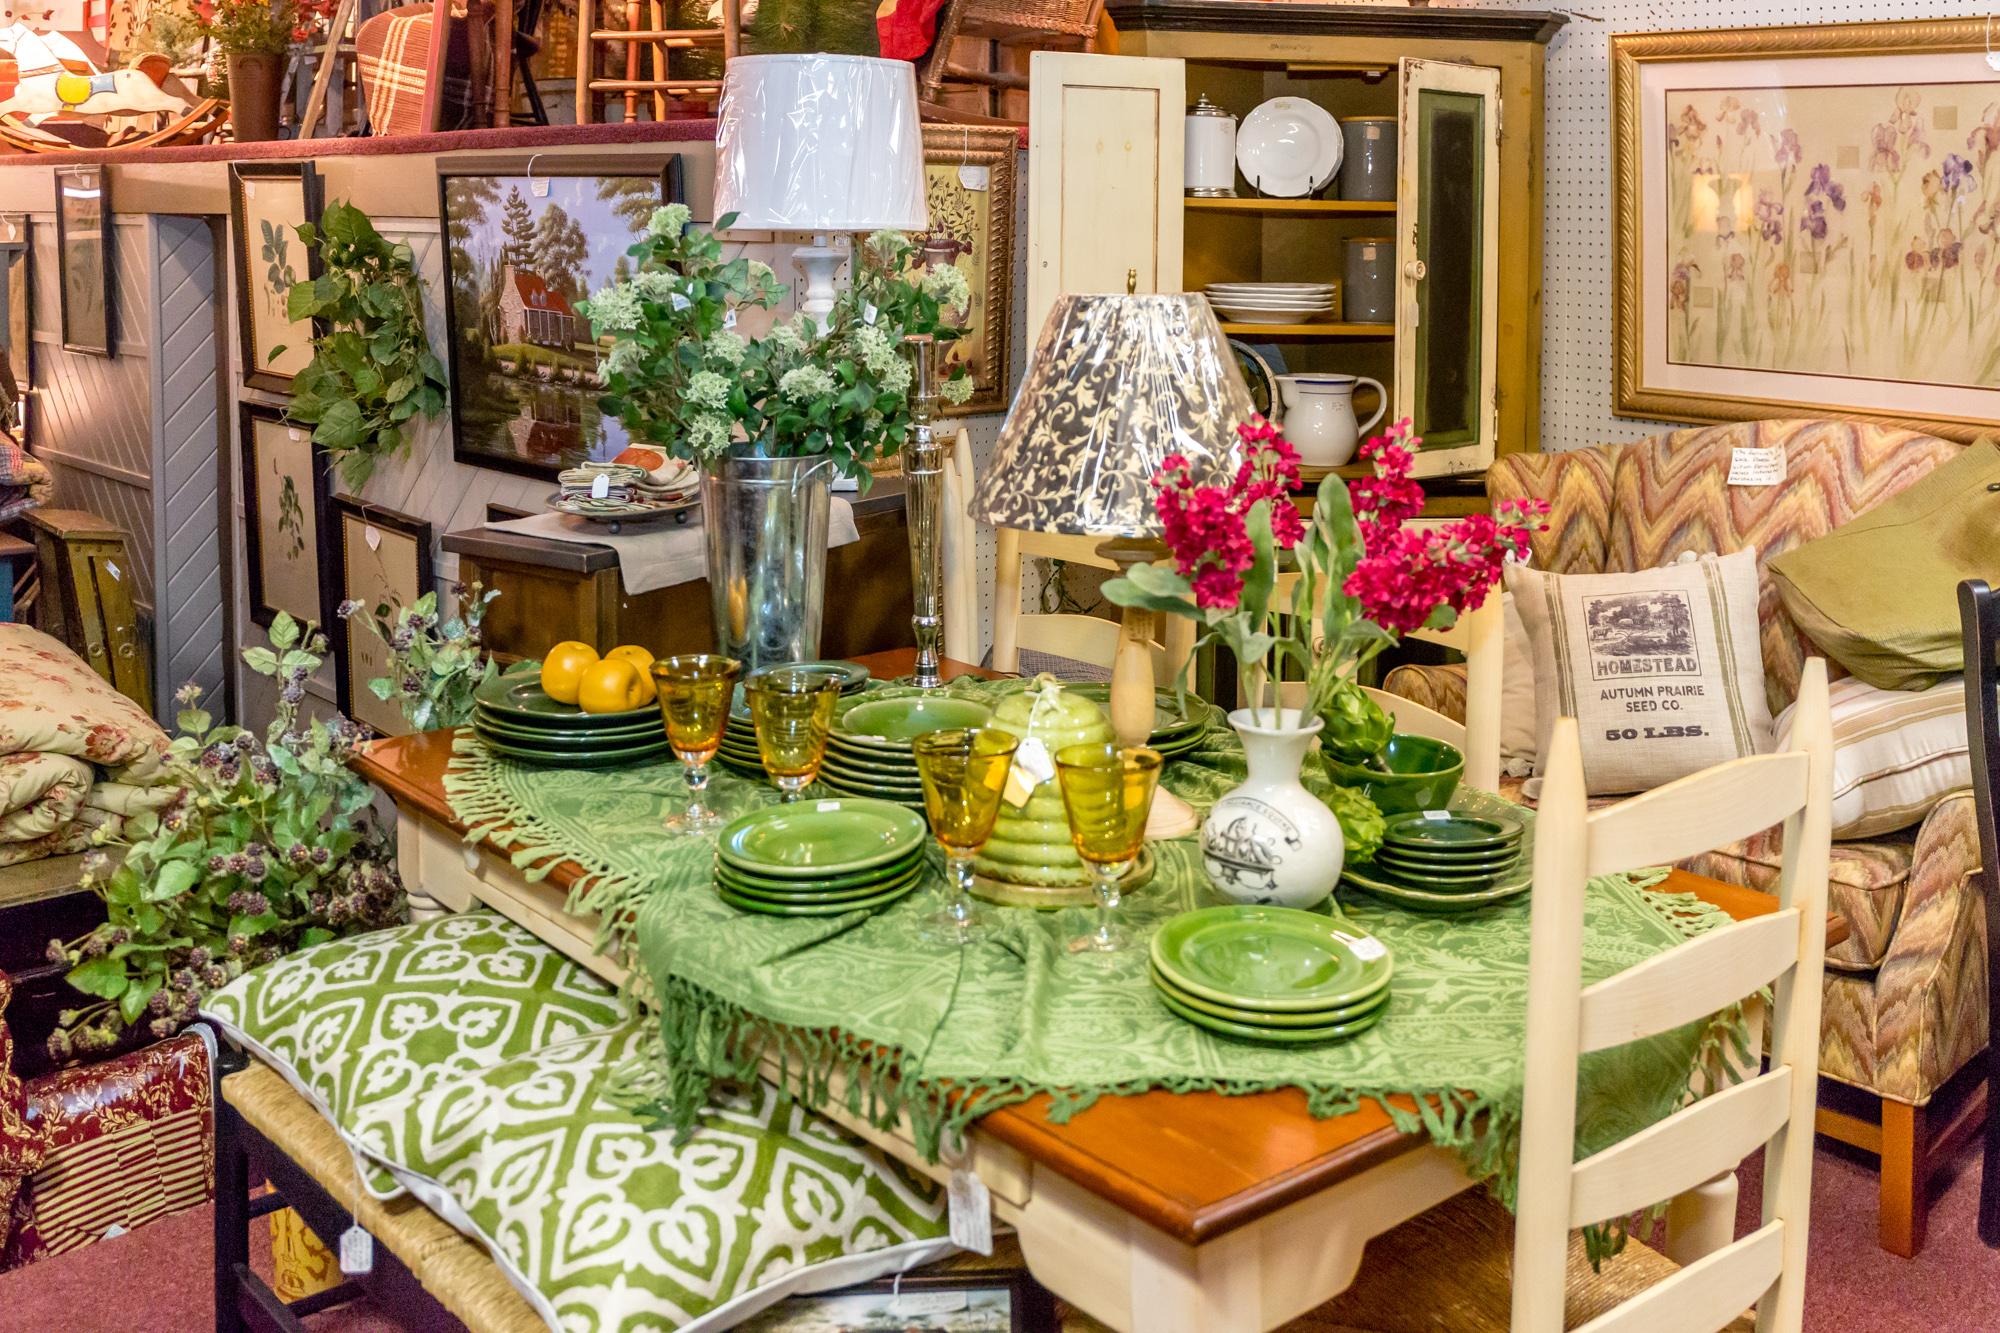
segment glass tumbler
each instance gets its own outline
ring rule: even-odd
[[[843,684],[840,674],[807,668],[767,670],[746,683],[744,690],[764,767],[786,803],[796,801],[801,790],[816,778],[826,750],[831,723]]]
[[[1107,963],[1129,946],[1129,934],[1112,920],[1120,901],[1120,881],[1143,845],[1146,826],[1163,761],[1158,751],[1143,747],[1127,748],[1103,742],[1066,746],[1055,754],[1057,777],[1075,847],[1091,871],[1098,905],[1095,929],[1071,942],[1070,950]]]
[[[916,737],[912,745],[924,792],[926,811],[934,834],[947,851],[949,889],[942,907],[918,923],[923,938],[962,945],[985,937],[991,930],[991,916],[970,902],[974,856],[991,835],[1019,737],[994,728],[935,730]]]
[[[664,820],[664,827],[671,833],[694,835],[712,833],[721,827],[725,820],[703,804],[709,764],[726,729],[734,685],[741,668],[737,660],[710,654],[687,654],[654,660],[651,670],[668,740],[685,767],[689,801],[685,810]]]

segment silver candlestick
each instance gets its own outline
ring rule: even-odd
[[[932,355],[935,343],[930,335],[912,335],[905,339],[914,370],[911,392],[911,425],[901,452],[910,548],[914,613],[912,619],[917,652],[911,683],[924,690],[941,686],[942,602],[942,449],[934,437],[932,424],[936,403]]]

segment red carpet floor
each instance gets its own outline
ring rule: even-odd
[[[1822,1143],[1816,1161],[1805,1327],[1811,1333],[1993,1333],[2000,1328],[2000,1251],[1989,1251],[1976,1236],[1975,1218],[1979,1181],[1979,1144],[1972,1144],[1936,1176],[1928,1245],[1915,1261],[1882,1253],[1876,1242],[1874,1161]],[[208,1333],[212,1328],[211,1214],[204,1208],[0,1277],[0,1333]],[[457,1323],[424,1322],[362,1302],[306,1319],[314,1333],[456,1333]],[[1761,1184],[1760,1162],[1752,1158],[1743,1170],[1739,1233],[1754,1220]],[[270,1280],[269,1232],[260,1222],[251,1226],[253,1266]]]

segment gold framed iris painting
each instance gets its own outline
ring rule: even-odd
[[[1813,414],[1879,420],[1966,440],[2000,418],[2000,75],[1987,63],[1980,21],[1936,21],[1612,36],[1618,415],[1702,422]]]

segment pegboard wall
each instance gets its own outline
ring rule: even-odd
[[[1611,409],[1614,365],[1611,143],[1608,40],[1612,33],[1702,30],[1759,26],[1980,17],[2000,10],[2000,0],[1979,4],[1966,0],[1857,0],[1851,3],[1720,3],[1716,0],[1601,0],[1586,11],[1561,10],[1571,18],[1548,48],[1545,101],[1544,312],[1541,449],[1549,451],[1636,440],[1675,427],[1671,424],[1614,416]],[[1545,0],[1485,0],[1485,8],[1550,9]]]

